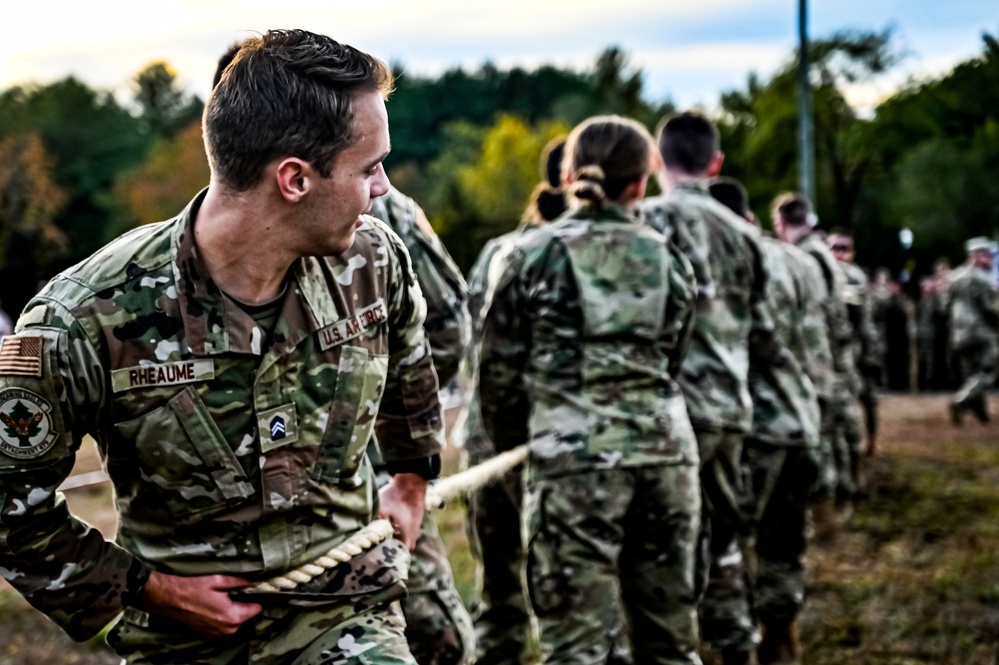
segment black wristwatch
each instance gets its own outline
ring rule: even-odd
[[[429,456],[420,458],[386,462],[385,467],[391,476],[400,473],[413,473],[428,481],[438,479],[441,474],[441,458],[439,454],[434,454]]]

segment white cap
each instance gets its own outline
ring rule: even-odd
[[[967,252],[982,251],[987,251],[994,254],[997,250],[997,246],[995,242],[984,236],[968,239],[965,244],[965,248]]]

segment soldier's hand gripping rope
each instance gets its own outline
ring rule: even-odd
[[[392,536],[394,532],[394,526],[389,519],[377,519],[317,559],[282,575],[241,590],[240,594],[269,593],[292,590],[301,585],[309,582],[318,576]],[[471,492],[491,482],[526,460],[529,447],[525,444],[509,450],[466,470],[442,479],[427,492],[426,510],[433,510],[442,507],[446,501]]]

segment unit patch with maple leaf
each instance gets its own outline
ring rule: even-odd
[[[52,448],[57,436],[52,427],[51,406],[45,399],[30,391],[18,388],[0,389],[0,453],[18,459],[32,459],[42,455]]]

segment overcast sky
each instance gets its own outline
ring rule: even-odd
[[[502,67],[517,65],[531,67],[545,62],[587,69],[606,46],[619,45],[630,55],[632,65],[646,72],[646,96],[658,100],[672,98],[679,106],[715,107],[721,91],[743,85],[750,71],[766,76],[788,58],[797,41],[797,0],[702,0],[682,3],[671,0],[483,1],[469,0],[298,0],[290,4],[264,0],[99,0],[4,0],[0,6],[0,23],[5,29],[0,45],[0,89],[30,81],[46,83],[72,73],[92,87],[126,92],[131,78],[148,63],[158,60],[169,62],[188,91],[206,98],[216,58],[233,41],[266,29],[299,27],[321,32],[361,48],[417,74],[435,74],[458,64],[474,69],[488,60]],[[996,0],[811,0],[810,33],[818,38],[843,29],[881,30],[894,25],[898,47],[908,55],[891,77],[851,92],[856,102],[870,104],[909,77],[924,78],[939,75],[958,62],[981,52],[981,32],[999,33],[999,15]]]

